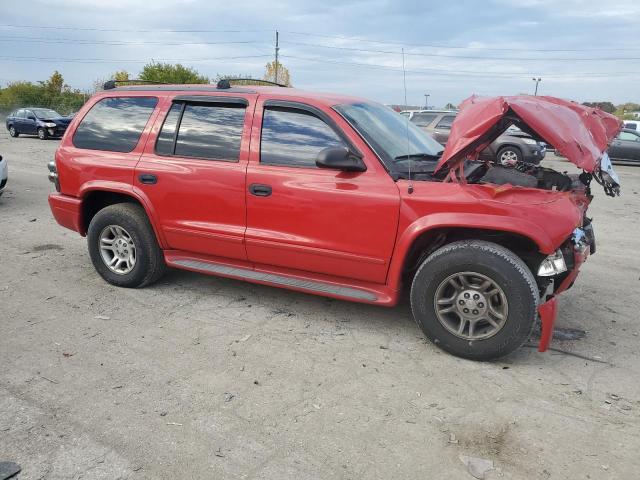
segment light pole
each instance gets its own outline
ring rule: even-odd
[[[538,84],[543,80],[540,78],[535,78],[535,77],[531,79],[535,82],[535,87],[534,96],[537,96],[538,88]]]
[[[428,109],[428,99],[430,95],[428,94],[423,95],[425,96],[425,110]]]

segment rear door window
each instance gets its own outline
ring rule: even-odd
[[[444,129],[451,129],[452,124],[455,119],[455,116],[451,115],[446,115],[448,116],[443,116],[441,120],[438,123],[435,128]]]
[[[427,127],[437,116],[437,114],[429,113],[415,113],[411,119],[412,122],[418,126]]]
[[[639,141],[640,137],[632,133],[628,132],[621,132],[618,137],[620,140],[629,141]]]
[[[158,101],[157,97],[110,97],[101,100],[95,104],[82,120],[75,132],[73,138],[74,147],[85,149],[119,152],[130,152],[135,148],[146,125]]]
[[[274,107],[265,109],[262,124],[260,162],[264,164],[301,167],[316,167],[315,161],[319,152],[325,148],[334,147],[345,147],[344,143],[335,131],[321,119],[310,113],[302,110]]]
[[[171,155],[221,161],[238,162],[244,125],[246,105],[238,103],[218,103],[208,104],[174,103],[168,114],[156,143],[156,153],[160,155]]]

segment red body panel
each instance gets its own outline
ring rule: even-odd
[[[503,131],[491,132],[492,128],[511,111],[541,138],[552,145],[563,155],[579,167],[590,172],[595,169],[604,151],[622,127],[622,122],[614,116],[600,110],[552,97],[535,97],[522,95],[502,97],[481,97],[473,96],[462,103],[460,112],[455,118],[445,150],[438,167],[448,164],[453,168],[467,157],[475,157]]]

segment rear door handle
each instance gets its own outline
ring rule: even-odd
[[[249,189],[250,193],[256,196],[270,196],[272,192],[272,190],[271,186],[262,184],[250,184]]]
[[[138,176],[140,183],[147,184],[156,184],[157,182],[157,176],[152,174],[142,174]]]

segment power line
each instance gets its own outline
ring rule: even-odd
[[[385,41],[368,39],[363,37],[338,35],[331,35],[289,31],[283,32],[294,35],[353,41],[385,45],[396,45],[402,47],[431,48],[452,49],[459,49],[501,51],[521,51],[544,52],[571,52],[594,51],[609,51],[613,50],[622,51],[638,51],[640,48],[620,47],[615,46],[598,48],[566,49],[545,49],[524,47],[518,48],[490,47],[467,45],[422,44],[409,43],[396,41]]]
[[[35,61],[39,62],[46,61],[51,61],[69,63],[149,63],[151,59],[142,60],[140,59],[118,59],[96,58],[72,58],[50,57],[9,56],[0,56],[0,60],[25,61]],[[181,58],[155,58],[154,61],[177,62],[205,62],[213,60],[226,60],[245,59],[271,57],[271,55],[264,54],[262,55],[247,55],[235,56],[213,57],[195,59]]]
[[[61,44],[69,44],[80,45],[84,44],[91,45],[167,45],[175,46],[194,45],[220,45],[243,44],[258,44],[269,45],[265,42],[257,41],[230,41],[208,42],[177,42],[155,41],[136,41],[114,40],[91,40],[83,39],[61,38],[33,37],[0,37],[0,42],[18,41],[32,43]]]
[[[90,31],[103,32],[119,32],[142,33],[152,33],[156,32],[161,33],[252,33],[270,31],[265,29],[256,29],[252,30],[248,29],[228,30],[206,30],[188,29],[184,30],[164,29],[114,29],[102,28],[50,26],[34,25],[0,24],[0,27],[15,28],[26,28],[37,29],[60,30]]]
[[[487,77],[501,77],[505,78],[514,77],[530,77],[533,73],[525,72],[496,72],[492,71],[484,72],[454,69],[450,70],[428,69],[415,69],[413,70],[406,70],[407,73],[452,76],[462,74],[466,76]],[[374,64],[358,62],[348,62],[330,59],[322,59],[285,54],[280,57],[314,62],[353,66],[402,72],[401,67]],[[546,77],[566,78],[579,77],[600,77],[604,78],[613,77],[617,77],[625,75],[630,76],[640,76],[640,72],[617,72],[614,74],[609,74],[601,72],[576,72],[568,74],[562,74],[558,73],[554,74],[542,74]]]
[[[609,57],[587,58],[558,58],[524,57],[498,57],[459,55],[454,55],[430,53],[415,53],[405,52],[405,55],[431,57],[438,57],[456,59],[486,60],[511,61],[600,61],[629,60],[640,60],[640,57]],[[367,49],[352,47],[331,46],[325,45],[300,42],[295,42],[285,41],[290,45],[341,50],[348,51],[371,53],[388,54],[399,55],[399,51],[381,50]]]

